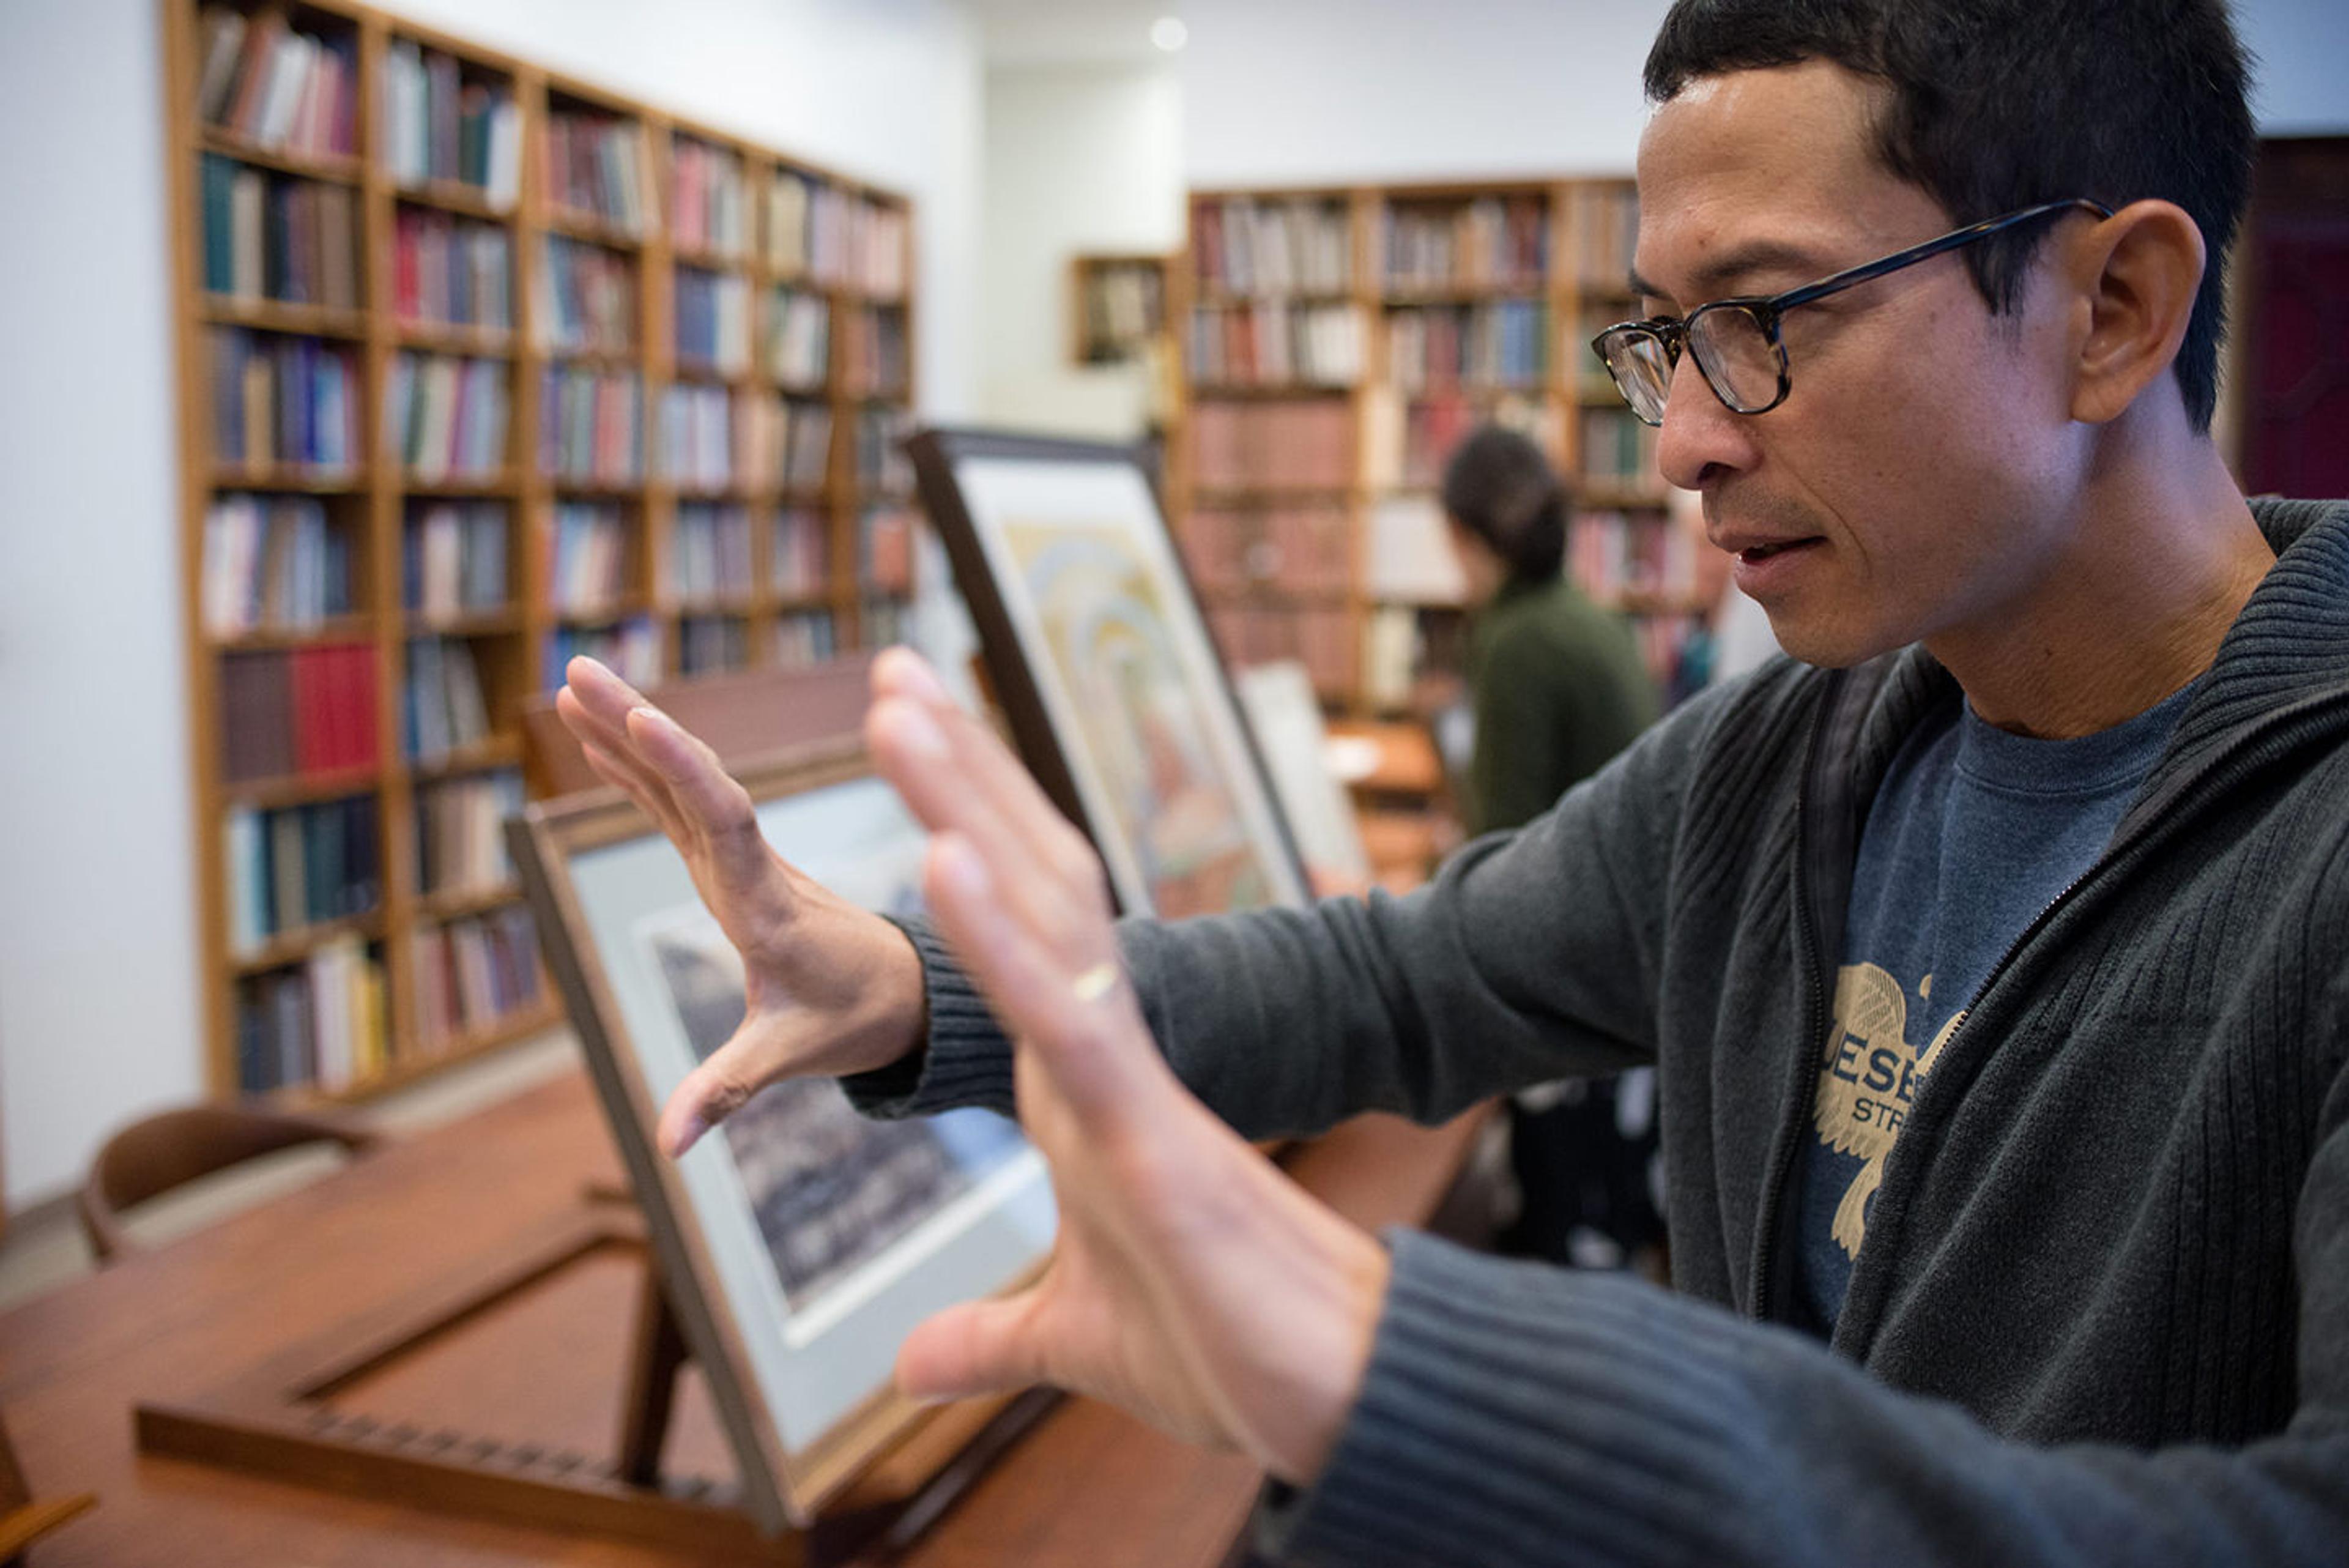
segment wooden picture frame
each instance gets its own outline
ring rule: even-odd
[[[922,498],[978,629],[987,672],[1023,760],[1057,806],[1093,839],[1122,910],[1167,918],[1305,902],[1309,887],[1298,849],[1136,448],[976,431],[932,429],[907,441]]]
[[[1050,1176],[1014,1125],[985,1110],[892,1124],[857,1118],[828,1080],[796,1080],[768,1088],[677,1161],[659,1153],[654,1134],[661,1105],[692,1064],[730,1033],[740,1014],[739,962],[694,889],[681,857],[631,803],[607,790],[531,806],[508,829],[545,948],[646,1217],[657,1265],[687,1352],[699,1364],[740,1468],[741,1504],[763,1531],[809,1526],[866,1470],[946,1412],[913,1405],[890,1382],[897,1345],[918,1322],[954,1302],[1021,1285],[1040,1272],[1056,1230]],[[854,738],[815,744],[737,769],[770,839],[792,863],[850,899],[889,912],[907,912],[917,897],[925,836]]]

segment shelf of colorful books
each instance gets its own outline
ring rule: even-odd
[[[406,1040],[395,1046],[388,1064],[340,1087],[326,1089],[313,1084],[293,1085],[274,1092],[273,1101],[286,1109],[362,1104],[432,1077],[450,1067],[554,1027],[562,1019],[551,994],[446,1042],[428,1046]]]
[[[519,495],[520,480],[510,469],[480,475],[450,475],[428,478],[405,471],[398,477],[398,487],[408,494],[422,497],[502,499],[511,500]]]
[[[262,626],[211,636],[211,646],[220,651],[295,649],[326,643],[370,642],[374,634],[374,620],[369,615],[336,616],[302,625]]]
[[[264,810],[312,804],[373,790],[378,783],[380,769],[374,763],[359,766],[222,783],[220,794],[224,804]]]
[[[429,181],[421,182],[395,185],[393,193],[398,202],[430,208],[451,215],[498,223],[512,223],[516,212],[511,203],[502,204],[481,190],[460,182]]]
[[[567,239],[600,245],[613,250],[635,253],[642,250],[645,242],[636,234],[589,213],[549,205],[541,220],[541,226],[548,233]]]
[[[395,345],[404,349],[484,358],[512,358],[516,352],[513,336],[510,329],[452,326],[417,321],[403,321],[395,327]]]
[[[516,902],[523,897],[522,889],[511,879],[478,886],[454,888],[419,895],[416,901],[416,916],[421,921],[439,923],[477,915]]]
[[[363,341],[367,336],[367,317],[356,311],[212,293],[204,295],[200,314],[207,323]]]
[[[1669,493],[1659,486],[1585,483],[1577,487],[1576,495],[1578,506],[1585,510],[1624,510],[1634,511],[1659,510],[1669,506]]]
[[[406,618],[406,635],[412,637],[481,637],[517,633],[525,628],[525,618],[520,607],[509,604],[499,607],[462,610],[441,615],[410,610]]]
[[[201,151],[274,171],[355,187],[361,184],[365,174],[362,161],[357,157],[299,153],[273,148],[210,126],[202,130],[196,142]]]
[[[382,936],[382,914],[379,909],[365,914],[305,925],[275,933],[260,946],[231,952],[227,962],[233,974],[241,977],[258,974],[301,961],[326,945],[349,936],[373,941]]]
[[[306,494],[329,495],[363,493],[368,486],[364,472],[351,467],[325,471],[290,465],[215,464],[211,468],[210,487],[216,490],[252,490],[294,492]]]
[[[412,759],[407,763],[411,775],[419,782],[443,779],[465,774],[502,767],[519,766],[522,761],[522,742],[517,735],[493,734],[480,741],[458,746],[429,757]]]

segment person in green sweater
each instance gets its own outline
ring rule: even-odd
[[[1590,600],[1562,570],[1571,505],[1563,482],[1534,441],[1513,430],[1488,424],[1471,432],[1446,464],[1441,496],[1475,609],[1466,665],[1474,730],[1464,805],[1469,830],[1479,835],[1520,827],[1550,809],[1568,788],[1595,774],[1658,718],[1661,699],[1623,618]],[[1650,1177],[1659,1146],[1651,1069],[1635,1069],[1622,1077],[1544,1085],[1515,1096],[1509,1110],[1510,1162],[1519,1198],[1516,1215],[1498,1240],[1503,1251],[1585,1266],[1635,1266],[1659,1276],[1663,1225]]]
[[[1588,599],[1561,571],[1570,508],[1565,487],[1538,448],[1525,436],[1498,426],[1485,426],[1464,441],[1446,467],[1441,495],[1476,610],[1471,634],[1468,672],[1475,729],[1468,776],[1467,826],[1475,835],[1519,826],[1553,806],[1567,788],[1595,773],[1657,719],[1660,697],[1623,620]]]

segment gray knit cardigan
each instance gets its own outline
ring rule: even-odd
[[[1916,719],[1955,688],[1920,649],[1836,673],[1784,661],[1696,699],[1528,827],[1474,842],[1413,896],[1120,929],[1123,950],[1157,1039],[1189,1087],[1248,1136],[1311,1132],[1369,1107],[1433,1120],[1517,1086],[1652,1060],[1660,1069],[1674,1294],[1628,1279],[1495,1260],[1402,1231],[1362,1392],[1318,1482],[1264,1511],[1264,1544],[1282,1560],[1329,1564],[2349,1563],[2349,506],[2262,501],[2254,510],[2282,557],[2252,597],[2105,857],[2042,913],[1994,971],[1923,1086],[1884,1176],[1831,1345],[1789,1329],[1794,1189],[1858,830],[1878,782]],[[916,921],[932,1018],[927,1050],[849,1086],[880,1115],[1012,1102],[1009,1047],[935,933]]]

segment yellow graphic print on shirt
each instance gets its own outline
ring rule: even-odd
[[[1836,1152],[1864,1161],[1837,1210],[1830,1233],[1847,1257],[1856,1258],[1865,1235],[1868,1202],[1881,1183],[1884,1165],[1906,1121],[1916,1089],[1964,1016],[1962,1010],[1951,1016],[1920,1054],[1907,1038],[1907,1000],[1901,984],[1882,967],[1864,962],[1841,968],[1815,1101],[1813,1122],[1822,1142]],[[1920,985],[1920,998],[1930,997],[1931,976]]]

